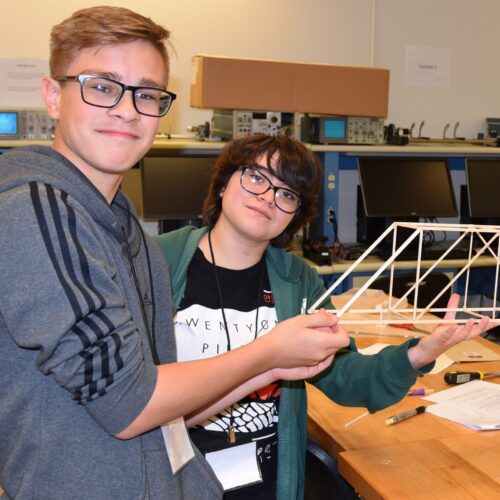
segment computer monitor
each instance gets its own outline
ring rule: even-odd
[[[359,156],[358,161],[358,171],[365,213],[369,217],[388,217],[397,220],[417,220],[422,217],[453,217],[458,215],[457,204],[455,198],[450,172],[445,158],[409,157],[389,157]]]
[[[141,163],[141,172],[143,203],[143,216],[145,220],[160,220],[160,232],[187,224],[199,225],[204,201],[208,193],[209,184],[216,159],[216,155],[181,155],[179,156],[146,156]],[[168,229],[161,230],[162,226]]]
[[[500,159],[492,158],[466,158],[466,176],[468,200],[468,210],[471,222],[498,225],[500,224]]]

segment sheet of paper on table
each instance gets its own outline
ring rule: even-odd
[[[466,340],[449,349],[446,353],[454,362],[462,362],[493,361],[500,360],[500,355],[494,352],[494,351],[474,340]]]
[[[434,368],[428,373],[433,375],[439,373],[450,366],[454,363],[453,359],[447,355],[448,352],[440,355],[436,360]]]
[[[426,407],[426,412],[461,424],[475,430],[500,430],[500,385],[493,383],[480,380],[474,380],[430,395],[422,398],[437,404]]]

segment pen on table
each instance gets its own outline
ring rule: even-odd
[[[424,396],[430,394],[434,392],[434,389],[431,389],[420,388],[412,390],[408,394],[408,396]]]
[[[425,406],[420,406],[416,408],[390,417],[385,421],[386,425],[392,425],[412,417],[419,414],[424,413],[426,408]]]

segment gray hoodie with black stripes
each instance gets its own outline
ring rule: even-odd
[[[160,429],[126,441],[112,437],[130,424],[146,405],[154,389],[157,373],[154,362],[167,363],[175,360],[170,284],[164,259],[155,243],[141,232],[127,197],[119,191],[111,206],[82,173],[60,154],[46,147],[32,146],[12,150],[0,156],[0,484],[5,491],[3,498],[32,499],[199,499],[221,498],[220,486],[204,459],[197,453],[195,458],[173,477]]]

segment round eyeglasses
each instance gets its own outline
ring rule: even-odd
[[[243,189],[248,192],[255,195],[263,194],[272,189],[274,192],[274,202],[277,208],[286,213],[291,214],[295,213],[301,205],[300,195],[293,191],[287,188],[274,186],[268,177],[255,168],[248,166],[242,167],[242,170],[240,180],[240,184]]]
[[[155,117],[160,117],[166,115],[177,95],[161,88],[138,86],[129,86],[117,81],[107,78],[93,75],[81,74],[76,76],[63,76],[55,78],[56,81],[67,82],[79,82],[81,90],[81,97],[84,102],[90,105],[103,108],[111,108],[117,105],[124,93],[128,90],[132,91],[133,103],[137,112],[143,115]]]

